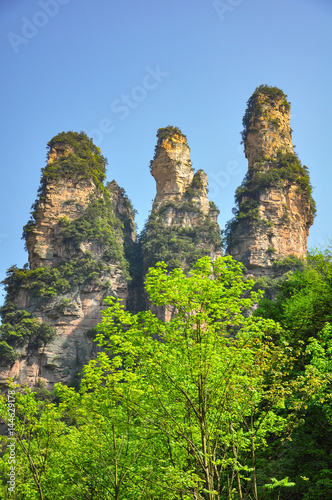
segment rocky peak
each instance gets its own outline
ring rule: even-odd
[[[234,210],[235,217],[228,223],[225,231],[228,245],[227,253],[244,264],[255,275],[273,274],[273,262],[291,255],[302,257],[306,255],[308,234],[315,212],[315,205],[307,167],[303,166],[295,154],[291,136],[290,119],[290,105],[285,94],[279,88],[260,85],[247,102],[248,106],[243,121],[244,128],[242,135],[246,156],[248,160],[248,171],[242,184],[237,190],[235,198],[237,206]]]
[[[191,165],[190,152],[186,137],[178,128],[169,126],[158,130],[154,159],[151,163],[151,172],[156,181],[157,191],[151,214],[145,228],[145,234],[142,240],[143,257],[146,269],[162,259],[171,267],[190,267],[196,260],[204,255],[217,256],[221,251],[220,231],[217,221],[219,211],[213,203],[209,201],[207,193],[207,174],[202,170],[198,170],[195,174]]]
[[[151,173],[156,181],[157,192],[152,209],[157,209],[162,202],[179,200],[191,183],[193,179],[194,173],[191,165],[190,152],[186,137],[177,127],[169,126],[158,130],[157,135],[158,140],[156,146],[154,158],[151,164]]]
[[[49,151],[47,164],[42,170],[41,182],[31,219],[23,230],[29,254],[30,269],[11,268],[5,281],[7,293],[5,306],[2,311],[2,337],[8,344],[8,350],[15,348],[18,358],[11,368],[0,373],[0,383],[13,376],[23,384],[33,385],[41,381],[51,388],[55,382],[73,383],[78,372],[96,354],[96,346],[93,342],[94,328],[101,319],[101,310],[105,307],[104,300],[107,296],[115,296],[127,303],[128,297],[128,262],[129,246],[134,243],[136,236],[133,209],[123,190],[114,182],[108,190],[104,185],[106,160],[85,133],[63,132],[48,142]],[[19,334],[13,335],[13,325]]]
[[[194,265],[197,260],[206,255],[215,258],[221,254],[221,244],[220,231],[217,219],[219,211],[214,204],[209,202],[207,191],[207,174],[202,170],[198,170],[195,174],[191,165],[190,152],[186,137],[178,128],[169,126],[158,130],[154,159],[151,163],[151,173],[156,181],[157,192],[151,213],[145,227],[141,241],[144,273],[159,261],[164,261],[170,270],[176,267],[180,267],[186,270]],[[155,307],[150,304],[146,305],[162,320],[167,321],[171,319],[173,312],[161,307]]]
[[[84,133],[62,132],[53,138],[48,144],[48,159],[47,164],[42,170],[41,182],[38,192],[38,197],[33,205],[31,218],[24,228],[23,234],[28,252],[30,269],[35,269],[39,267],[53,265],[64,259],[71,259],[76,251],[69,242],[65,242],[63,238],[63,225],[76,219],[84,213],[93,197],[102,197],[101,183],[105,177],[105,168],[106,160],[92,142]]]
[[[276,158],[277,152],[281,150],[285,153],[294,153],[292,138],[292,131],[290,125],[290,104],[287,100],[287,96],[279,88],[262,85],[255,90],[255,91],[248,101],[247,105],[247,109],[243,119],[244,129],[242,133],[242,137],[245,151],[245,155],[248,160],[248,167],[251,168],[256,162],[265,158]]]

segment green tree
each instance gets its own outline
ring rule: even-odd
[[[272,300],[263,298],[254,314],[259,317],[263,317],[273,319],[281,324],[284,330],[286,339],[294,346],[301,342],[307,343],[311,337],[317,338],[326,323],[332,319],[332,311],[331,307],[332,297],[332,261],[331,250],[329,246],[325,251],[313,251],[308,254],[307,260],[303,268],[289,274],[286,279],[278,280],[276,297]]]
[[[310,344],[316,361],[308,365],[305,370],[292,376],[291,371],[297,354],[285,343],[273,344],[270,336],[280,334],[280,328],[273,320],[248,317],[248,311],[260,294],[250,291],[254,281],[244,279],[241,264],[226,256],[213,262],[207,257],[199,260],[188,276],[178,268],[169,273],[164,262],[150,270],[146,278],[146,289],[153,303],[173,310],[172,320],[165,324],[149,311],[133,315],[124,309],[118,300],[111,297],[96,339],[105,350],[84,369],[80,393],[58,384],[55,390],[60,404],[37,402],[30,392],[17,395],[18,482],[23,484],[17,492],[17,498],[115,499],[216,500],[272,498],[275,490],[291,484],[285,475],[272,474],[275,461],[268,458],[272,448],[278,455],[285,439],[290,437],[299,422],[305,407],[320,397],[325,383],[324,354],[316,344]],[[6,473],[5,458],[2,467]]]
[[[121,403],[139,412],[142,427],[148,425],[157,433],[159,442],[163,443],[161,460],[168,460],[178,475],[191,473],[196,486],[178,492],[178,496],[187,495],[191,498],[232,498],[236,487],[238,498],[243,498],[251,492],[253,498],[258,498],[258,490],[265,487],[257,476],[256,462],[258,449],[265,448],[268,434],[289,435],[296,424],[298,412],[314,394],[319,380],[319,372],[312,366],[296,379],[289,379],[288,373],[294,360],[287,343],[276,347],[269,338],[279,330],[275,322],[244,317],[244,311],[252,306],[259,294],[250,291],[248,299],[243,296],[253,286],[253,282],[243,280],[241,265],[228,257],[218,259],[212,263],[208,257],[200,259],[188,277],[178,268],[169,273],[163,262],[147,274],[146,289],[153,303],[171,309],[174,318],[168,323],[161,322],[150,311],[133,316],[124,310],[115,300],[110,300],[110,308],[105,312],[98,341],[117,358],[123,371],[134,375],[143,396],[140,400],[127,400]],[[288,413],[281,411],[287,403]]]
[[[311,402],[301,415],[301,423],[292,434],[292,441],[286,442],[277,468],[280,475],[290,475],[297,484],[288,498],[295,500],[310,500],[331,497],[332,485],[332,431],[331,381],[332,365],[331,359],[332,349],[331,303],[332,299],[332,270],[331,247],[321,251],[316,250],[310,252],[302,268],[286,275],[277,285],[277,294],[274,300],[263,299],[254,314],[260,317],[271,318],[279,322],[283,327],[282,337],[294,347],[300,345],[307,346],[297,360],[294,369],[299,372],[310,364],[314,364],[329,382],[320,398]]]

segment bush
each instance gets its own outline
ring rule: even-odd
[[[0,364],[1,366],[8,365],[12,365],[16,360],[16,355],[13,348],[11,346],[10,347],[6,341],[0,341]]]
[[[0,327],[1,338],[10,346],[16,347],[26,345],[32,349],[37,349],[53,340],[56,330],[45,322],[40,322],[27,311],[23,309],[18,309],[12,305],[8,305],[1,309],[2,319],[3,323]]]
[[[202,214],[194,227],[181,227],[181,220],[177,217],[177,224],[172,226],[165,226],[162,210],[161,212],[151,214],[150,218],[146,225],[141,237],[141,243],[144,260],[144,272],[159,261],[163,261],[167,263],[170,269],[181,267],[187,269],[193,265],[198,259],[204,256],[210,255],[211,251],[218,252],[221,248],[221,235],[217,225],[209,217]],[[188,202],[184,202],[177,210],[190,211],[197,211],[199,215],[198,209]]]
[[[107,159],[103,157],[99,148],[94,145],[92,141],[84,132],[78,133],[70,131],[61,133],[52,138],[47,144],[48,150],[48,159],[50,151],[55,147],[60,146],[70,147],[69,153],[58,157],[53,162],[46,165],[42,172],[42,182],[47,179],[53,179],[65,176],[80,178],[92,178],[98,186],[105,178],[105,167],[107,163]]]

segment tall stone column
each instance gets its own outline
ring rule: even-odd
[[[290,105],[285,94],[279,88],[260,85],[247,102],[248,106],[243,121],[244,129],[242,133],[245,155],[248,160],[248,170],[243,182],[236,192],[235,198],[237,205],[234,218],[228,223],[226,231],[227,243],[227,253],[244,264],[250,272],[258,276],[273,273],[272,267],[274,261],[291,255],[302,257],[306,255],[309,229],[313,222],[315,208],[308,170],[295,155],[292,140],[292,131],[290,127]]]

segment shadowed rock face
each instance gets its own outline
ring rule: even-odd
[[[243,138],[245,155],[248,160],[248,172],[242,184],[237,190],[236,197],[238,208],[235,218],[228,229],[228,242],[227,253],[244,264],[250,271],[258,276],[272,273],[273,261],[292,255],[299,257],[305,256],[307,251],[307,240],[315,209],[311,194],[311,188],[307,170],[300,163],[294,152],[290,124],[290,105],[282,91],[273,87],[260,86],[248,101],[248,107],[243,121],[244,125]]]
[[[97,285],[90,285],[73,287],[68,293],[62,294],[51,300],[33,297],[29,291],[22,289],[16,298],[15,303],[20,307],[32,313],[40,322],[44,321],[55,328],[56,335],[53,341],[37,350],[29,351],[27,346],[17,348],[18,359],[12,366],[0,370],[0,384],[4,384],[8,378],[14,377],[20,384],[32,387],[41,384],[46,388],[52,390],[55,383],[77,384],[77,376],[81,371],[84,365],[96,356],[97,346],[93,339],[93,329],[101,320],[101,311],[106,307],[103,301],[107,296],[116,293],[119,298],[127,299],[127,285],[120,271],[114,267],[114,275],[112,279],[112,288],[106,289]],[[100,278],[105,283],[106,279]]]

